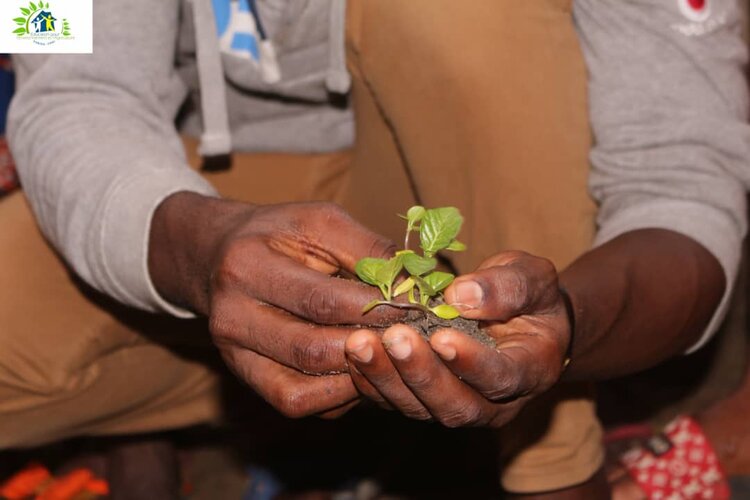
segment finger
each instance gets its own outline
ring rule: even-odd
[[[386,399],[369,381],[357,368],[357,362],[370,362],[374,353],[373,349],[369,345],[370,342],[377,343],[377,340],[371,339],[368,334],[368,341],[363,341],[364,334],[357,333],[353,341],[347,341],[347,360],[349,367],[349,373],[355,386],[361,395],[377,404],[381,408],[389,410],[395,409]],[[357,336],[362,337],[357,340]]]
[[[390,407],[385,398],[364,376],[358,369],[355,364],[356,362],[353,358],[347,355],[350,361],[350,375],[355,386],[361,395],[374,402],[379,406],[387,408]]]
[[[414,330],[404,325],[397,325],[387,330],[383,337],[383,341],[394,365],[405,383],[436,420],[449,427],[471,426],[484,423],[491,417],[490,404],[485,398],[458,379],[440,360],[430,348],[429,344]]]
[[[238,347],[255,352],[293,369],[307,373],[321,374],[346,371],[347,367],[344,350],[345,339],[354,330],[342,327],[330,327],[313,325],[275,307],[263,304],[235,292],[233,297],[219,301],[212,312],[210,320],[210,329],[217,343],[230,343]]]
[[[421,420],[428,420],[432,417],[424,406],[404,383],[387,355],[380,339],[374,332],[367,330],[361,330],[352,334],[346,341],[346,350],[353,367],[363,376],[374,390],[368,392],[368,396],[376,401],[381,398],[403,414],[411,418]]]
[[[317,232],[320,236],[319,240],[327,253],[333,256],[342,268],[354,273],[356,263],[364,257],[389,258],[394,254],[397,248],[393,241],[370,230],[355,220],[339,206],[322,203],[327,209],[317,212],[318,216],[312,219],[312,231]]]
[[[260,241],[248,241],[229,250],[219,271],[215,276],[217,290],[239,289],[249,296],[281,308],[298,316],[320,324],[366,324],[375,325],[386,324],[404,316],[403,311],[387,307],[380,307],[363,316],[363,308],[374,300],[382,298],[377,289],[357,281],[336,278],[311,269],[291,258],[268,247]]]
[[[559,308],[562,304],[559,299],[557,273],[552,263],[545,259],[513,252],[513,259],[503,253],[490,260],[474,273],[458,277],[445,292],[446,302],[457,308],[465,318],[480,320],[506,321],[511,318],[529,313],[542,314]],[[492,265],[498,262],[506,262],[501,265]]]
[[[355,386],[360,394],[365,398],[375,403],[379,407],[386,410],[392,411],[394,408],[380,392],[359,372],[357,368],[352,366],[349,373]]]
[[[395,253],[396,247],[391,241],[378,234],[371,231],[356,221],[339,205],[326,202],[307,202],[259,206],[253,214],[253,224],[255,228],[272,236],[267,243],[280,252],[311,268],[331,274],[339,267],[353,271],[356,264],[362,257],[389,257]]]
[[[322,419],[329,420],[336,419],[342,416],[360,404],[361,400],[358,399],[346,404],[341,407],[323,413],[318,416]]]
[[[239,348],[226,348],[221,350],[229,366],[239,378],[243,380],[264,399],[282,414],[290,418],[297,418],[324,413],[344,406],[359,398],[349,375],[310,376],[293,370],[251,351]]]
[[[494,401],[514,399],[530,393],[536,388],[533,375],[529,373],[529,369],[537,365],[535,360],[524,346],[523,342],[510,340],[497,349],[482,344],[456,330],[446,329],[437,332],[430,338],[430,343],[435,352],[439,355],[443,362],[453,373],[488,399]]]

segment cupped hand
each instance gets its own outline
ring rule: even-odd
[[[153,281],[165,298],[208,316],[213,340],[231,370],[283,414],[292,417],[320,414],[334,415],[353,405],[359,396],[346,370],[344,341],[354,328],[341,325],[355,325],[363,323],[362,306],[377,297],[377,291],[361,283],[336,277],[342,271],[352,272],[357,261],[364,256],[383,257],[393,253],[393,243],[362,227],[337,206],[325,203],[309,203],[254,206],[187,193],[180,193],[165,201],[157,211],[152,224],[149,264]],[[383,310],[367,317],[368,324],[377,324],[397,318],[398,312]]]
[[[570,338],[570,324],[558,285],[557,272],[549,261],[520,252],[504,252],[496,255],[482,264],[476,272],[459,277],[445,292],[446,301],[459,309],[464,317],[482,321],[497,344],[489,348],[457,330],[445,329],[437,332],[427,341],[412,328],[399,324],[387,329],[381,338],[374,330],[359,330],[346,339],[346,350],[354,383],[362,394],[386,407],[395,409],[412,418],[426,420],[434,419],[449,427],[468,426],[502,426],[513,418],[528,400],[546,391],[560,378]]]

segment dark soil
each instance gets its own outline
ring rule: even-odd
[[[410,312],[405,323],[415,329],[424,337],[429,339],[435,332],[441,329],[448,328],[459,330],[484,345],[492,347],[496,346],[495,340],[482,329],[478,321],[467,319],[461,317],[451,320],[444,320],[432,314],[428,314],[422,311],[415,310]]]

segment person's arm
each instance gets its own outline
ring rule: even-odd
[[[694,240],[681,234],[661,229],[645,229],[628,232],[587,253],[561,274],[560,281],[570,296],[575,312],[575,330],[571,354],[572,361],[566,374],[568,379],[598,379],[637,372],[686,351],[702,338],[726,288],[731,288],[717,259]]]
[[[186,315],[159,297],[150,280],[147,265],[149,227],[152,214],[160,202],[176,191],[189,191],[212,195],[213,188],[188,167],[173,120],[186,95],[186,87],[176,72],[174,63],[181,2],[174,0],[117,2],[112,0],[97,0],[94,15],[94,53],[90,55],[26,55],[13,57],[18,73],[19,87],[10,111],[8,129],[9,142],[26,192],[43,232],[77,273],[90,285],[125,304],[147,310]]]
[[[427,343],[413,330],[400,324],[385,332],[382,344],[372,331],[360,330],[347,339],[347,352],[354,368],[353,377],[362,394],[415,418],[433,418],[447,425],[504,425],[531,398],[546,391],[561,377],[572,338],[572,358],[566,377],[581,379],[594,379],[638,371],[706,341],[724,314],[718,302],[726,304],[738,265],[742,238],[746,230],[745,187],[750,176],[746,162],[750,154],[750,127],[747,123],[747,88],[744,76],[745,50],[740,33],[736,1],[724,0],[709,2],[714,15],[700,26],[688,23],[676,1],[579,0],[576,4],[576,15],[590,71],[590,106],[596,145],[592,155],[591,189],[600,204],[598,247],[584,255],[560,275],[546,259],[517,252],[503,252],[487,260],[476,272],[458,278],[446,291],[446,300],[462,310],[463,317],[487,321],[497,344],[494,350],[450,329],[437,332]],[[560,284],[567,288],[575,313],[575,333],[572,337]]]
[[[175,46],[184,2],[177,0],[96,0],[93,55],[18,57],[21,88],[13,103],[9,127],[10,140],[26,192],[44,233],[79,275],[98,290],[132,307],[187,316],[196,313],[208,316],[212,338],[232,371],[282,413],[291,416],[325,413],[332,416],[357,403],[358,396],[346,371],[343,343],[351,328],[328,326],[361,321],[360,306],[376,297],[368,287],[325,274],[346,267],[352,272],[355,260],[370,253],[388,253],[390,243],[357,224],[331,205],[259,207],[216,198],[214,189],[188,166],[173,120],[187,92],[175,69]],[[356,315],[345,305],[357,303]]]
[[[741,17],[737,0],[713,0],[698,10],[685,0],[634,2],[614,0],[575,0],[575,17],[589,71],[590,116],[595,137],[590,188],[599,205],[597,248],[579,260],[561,275],[576,307],[577,330],[570,376],[611,376],[646,368],[668,357],[700,347],[718,327],[731,292],[746,226],[745,190],[750,174],[746,159],[750,153],[750,128],[747,123],[748,97],[745,74],[746,48],[741,35]]]

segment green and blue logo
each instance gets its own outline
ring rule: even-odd
[[[38,3],[30,2],[28,6],[20,8],[22,16],[12,19],[16,24],[16,29],[12,32],[19,38],[31,38],[36,43],[44,45],[49,45],[60,39],[68,39],[72,37],[69,23],[67,19],[57,19],[50,8],[50,4],[42,0]]]

